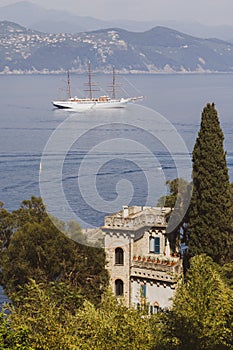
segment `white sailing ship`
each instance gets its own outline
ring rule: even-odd
[[[89,97],[85,98],[71,97],[70,82],[69,71],[68,74],[68,98],[63,100],[61,99],[52,101],[53,106],[62,109],[73,109],[78,111],[82,111],[90,109],[103,109],[122,108],[126,107],[129,103],[143,98],[143,96],[136,97],[122,98],[116,98],[116,89],[115,74],[115,70],[113,67],[112,90],[112,97],[105,95],[97,97],[98,98],[93,97],[93,92],[98,90],[94,90],[92,87],[96,85],[92,82],[92,77],[90,63],[89,61],[88,66],[88,83],[85,84],[89,87],[84,91],[89,91]]]

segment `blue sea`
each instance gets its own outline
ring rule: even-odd
[[[0,169],[1,173],[0,188],[0,199],[8,210],[13,210],[19,207],[22,200],[35,196],[42,196],[49,212],[62,219],[74,219],[79,221],[83,227],[96,227],[102,225],[105,215],[120,210],[123,205],[156,205],[158,198],[168,192],[165,182],[179,176],[191,180],[191,154],[199,128],[202,109],[209,102],[214,102],[218,111],[221,125],[225,136],[225,147],[230,178],[233,182],[233,75],[221,74],[185,74],[183,75],[121,75],[117,77],[118,87],[117,95],[132,96],[144,95],[144,99],[124,109],[109,111],[92,111],[85,113],[75,113],[71,111],[54,109],[50,101],[66,96],[66,75],[22,75],[1,76],[0,149]],[[83,75],[71,75],[71,87],[73,95],[83,95],[84,83],[87,78]],[[96,75],[94,79],[101,88],[100,94],[108,93],[111,76]]]

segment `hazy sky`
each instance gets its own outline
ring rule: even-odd
[[[167,20],[198,21],[202,23],[215,25],[222,24],[229,24],[233,25],[233,0],[93,0],[27,0],[44,7],[65,10],[83,16],[91,16],[102,19],[122,19],[147,20]],[[0,0],[0,4],[1,6],[14,3],[21,0]]]

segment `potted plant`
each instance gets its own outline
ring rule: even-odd
[[[171,264],[173,267],[176,263],[177,262],[173,259],[171,262]]]

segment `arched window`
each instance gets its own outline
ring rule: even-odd
[[[115,294],[116,296],[120,296],[123,295],[123,281],[119,279],[118,278],[115,282]]]
[[[115,249],[115,264],[118,265],[123,265],[124,263],[124,254],[123,249],[118,247],[118,248]]]

